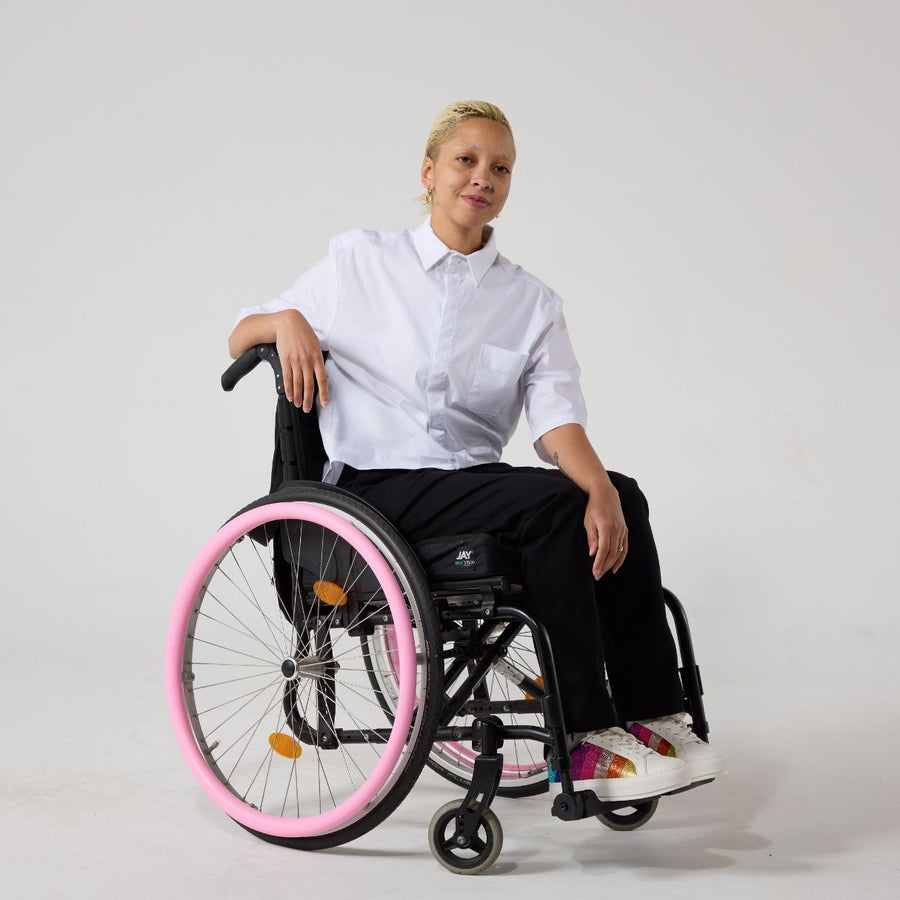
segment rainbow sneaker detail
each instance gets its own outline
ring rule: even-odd
[[[668,792],[685,786],[691,782],[684,762],[676,758],[661,756],[618,727],[614,727],[590,734],[570,752],[574,790],[592,790],[600,800],[636,800]],[[552,758],[547,761],[551,795],[555,796],[562,791],[559,774]]]
[[[691,782],[709,780],[727,772],[728,761],[726,755],[700,739],[691,729],[685,713],[631,723],[628,732],[649,749],[668,758],[673,757],[684,761]]]

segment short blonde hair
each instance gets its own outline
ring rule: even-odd
[[[468,119],[481,118],[496,122],[504,126],[512,134],[510,123],[504,113],[496,106],[486,101],[471,100],[455,102],[446,107],[433,122],[426,141],[425,156],[435,160],[441,147],[460,124]],[[427,191],[418,198],[428,209],[431,205],[431,194]]]

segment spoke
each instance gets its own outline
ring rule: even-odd
[[[353,775],[348,764],[351,761],[365,782],[366,777],[365,774],[342,743],[339,742],[336,749],[340,752],[344,767],[354,792],[358,789],[357,788]],[[333,720],[328,722],[331,727],[332,731],[336,731],[336,724]],[[345,709],[349,716],[349,711]]]
[[[215,710],[239,701],[247,697],[256,697],[270,686],[271,683],[260,689],[251,691],[233,698],[221,702],[215,705],[206,708],[202,710],[198,710],[196,714],[198,716],[205,715]]]
[[[261,639],[259,636],[249,631],[236,628],[232,625],[220,620],[201,609],[198,612],[198,616],[206,619],[220,626],[258,642],[263,648],[273,654],[273,658],[281,655],[278,648],[274,648]],[[208,590],[206,596],[210,596],[237,620],[246,629],[247,627],[216,597]]]
[[[383,712],[381,705],[375,700],[370,697],[371,691],[370,686],[355,686],[350,683],[345,682],[341,682],[342,689],[347,690],[377,709],[381,712]],[[346,706],[342,704],[342,709],[346,709]]]
[[[204,666],[213,666],[229,668],[263,668],[270,672],[274,666],[270,660],[264,663],[225,662],[211,661],[201,661],[191,660],[191,667]],[[247,676],[250,677],[257,677],[255,676]]]
[[[389,739],[377,733],[375,728],[367,722],[358,718],[345,704],[341,704],[341,709],[354,724],[359,731],[362,732],[365,739],[365,743],[375,752],[377,758],[381,759],[381,753],[371,738],[376,738],[383,746],[387,743]],[[383,711],[379,705],[378,707],[379,711]],[[348,686],[344,684],[344,689]]]
[[[337,804],[325,771],[321,752],[317,742],[312,746],[316,754],[319,803],[319,813],[322,813],[322,780],[324,780],[334,808]],[[302,704],[303,717],[308,724],[311,720],[309,716],[308,708],[306,704]],[[312,690],[308,701],[312,702]],[[298,692],[298,704],[301,699]]]
[[[281,808],[281,817],[284,817],[286,809],[292,781],[294,782],[296,791],[297,813],[298,819],[300,814],[299,807],[299,778],[297,768],[297,756],[292,754],[291,767],[291,771],[288,776]]]
[[[251,543],[258,560],[270,584],[277,595],[277,586],[275,582],[274,571],[274,559],[271,563],[271,566],[267,566],[256,542],[251,539]],[[277,618],[278,624],[278,629],[282,637],[281,650],[282,655],[290,650],[290,640],[284,629],[283,615]],[[263,530],[266,541],[266,546],[269,547],[270,543],[268,527],[270,523],[263,523]],[[272,541],[272,551],[274,554],[274,538]]]
[[[281,686],[277,685],[273,695],[274,701],[270,703],[263,713],[258,719],[255,725],[249,726],[242,734],[237,737],[229,747],[220,754],[219,760],[223,759],[225,755],[231,751],[241,741],[243,737],[247,736],[247,740],[245,744],[227,777],[229,783],[230,783],[236,769],[241,762],[263,721],[280,701]]]
[[[291,620],[296,629],[298,603],[302,605],[303,599],[302,583],[300,577],[299,565],[300,551],[303,545],[305,520],[300,520],[298,542],[298,553],[295,565],[293,545],[289,540],[289,546],[291,557]],[[309,635],[309,618],[313,606],[308,602],[303,610],[302,634]]]
[[[301,591],[300,562],[300,553],[302,549],[303,535],[303,520],[301,524],[296,558],[294,552],[294,545],[290,538],[290,534],[288,530],[287,538],[288,548],[290,552],[292,607],[292,614],[296,619],[296,606],[300,599]],[[312,618],[313,603],[307,603],[304,610],[302,629],[302,634],[308,635],[310,630],[310,622]]]
[[[266,624],[274,642],[278,645],[278,639],[273,630],[271,621],[262,608],[255,596],[248,596],[243,590],[226,571],[222,567],[221,563],[216,565],[216,571],[220,573],[249,603],[257,609]],[[234,561],[241,573],[246,578],[240,565],[235,555],[232,547],[229,552]]]
[[[207,683],[200,685],[192,685],[192,689],[195,693],[199,690],[203,690],[212,687],[217,687],[238,682],[260,677],[269,674],[268,671],[264,673],[263,672],[220,681]],[[266,670],[270,670],[270,666],[266,666]]]
[[[215,647],[237,655],[249,658],[265,664],[269,666],[273,666],[273,661],[264,659],[260,657],[211,641],[194,636],[193,642]],[[276,656],[275,661],[276,664],[281,663]]]
[[[274,743],[269,742],[269,749],[259,766],[244,796],[248,795],[264,765],[266,766],[266,771],[259,803],[260,810],[264,810],[264,803],[266,791],[268,787],[272,763],[275,754]],[[283,704],[279,703],[279,712],[276,718],[276,723],[275,734],[281,733],[283,724],[286,724],[286,717],[283,708]]]
[[[210,737],[220,728],[228,722],[244,709],[249,706],[253,699],[263,693],[274,684],[276,684],[281,680],[280,675],[258,690],[253,697],[236,710],[230,715],[211,730],[203,732],[206,738]],[[200,717],[196,714],[195,719]],[[220,756],[224,755],[224,751]]]

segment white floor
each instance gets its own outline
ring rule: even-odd
[[[119,644],[89,660],[61,652],[46,660],[29,648],[4,662],[4,728],[1,796],[0,897],[210,897],[301,896],[337,888],[339,896],[382,897],[409,895],[443,898],[474,887],[500,897],[549,895],[561,891],[603,891],[605,896],[651,897],[900,897],[900,791],[894,774],[900,734],[896,718],[877,716],[878,697],[871,697],[872,709],[860,709],[831,691],[791,688],[760,703],[748,687],[706,686],[712,738],[730,751],[731,773],[719,782],[662,802],[654,819],[638,832],[616,834],[593,820],[564,824],[550,817],[546,797],[496,801],[494,808],[504,826],[504,850],[496,866],[476,882],[446,872],[430,857],[425,826],[437,807],[460,792],[427,770],[404,804],[386,823],[351,845],[319,853],[295,852],[265,844],[237,827],[209,802],[186,770],[171,734],[161,688],[161,659],[150,651],[132,657]],[[825,718],[826,709],[844,711]]]

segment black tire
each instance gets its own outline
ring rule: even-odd
[[[434,856],[443,867],[456,874],[471,875],[481,874],[492,866],[502,850],[503,838],[502,828],[496,815],[489,807],[483,811],[470,847],[459,848],[452,839],[456,828],[456,817],[462,801],[456,800],[443,805],[435,813],[429,826],[429,845]]]
[[[343,765],[350,770],[347,761],[356,766],[356,758],[369,765],[363,754],[375,749],[377,759],[380,748],[376,740],[369,737],[379,731],[388,733],[383,738],[385,747],[389,736],[393,735],[393,721],[380,710],[377,700],[361,701],[367,703],[365,725],[346,728],[339,727],[335,709],[335,697],[342,679],[349,683],[351,678],[358,678],[353,673],[363,668],[354,657],[350,657],[355,669],[345,662],[345,670],[341,672],[341,657],[331,654],[331,635],[336,634],[341,639],[358,647],[357,638],[351,638],[353,624],[357,627],[366,620],[362,612],[387,608],[371,598],[359,602],[359,622],[351,622],[344,628],[339,618],[328,619],[322,612],[309,613],[309,609],[328,610],[327,616],[339,617],[338,607],[325,607],[315,594],[310,595],[308,585],[304,584],[302,591],[286,583],[284,565],[277,562],[285,552],[278,550],[279,534],[287,536],[281,546],[288,545],[292,555],[296,544],[298,557],[304,552],[302,524],[298,526],[298,520],[287,520],[274,517],[272,522],[249,530],[231,544],[231,554],[241,543],[240,552],[242,560],[252,557],[252,552],[260,557],[260,569],[271,570],[269,581],[271,587],[268,598],[254,587],[238,585],[245,598],[252,594],[257,607],[264,602],[266,611],[261,620],[270,631],[287,630],[292,646],[298,647],[305,639],[303,633],[299,620],[304,617],[319,616],[316,622],[323,622],[324,636],[315,643],[311,641],[305,646],[310,647],[301,661],[301,650],[291,651],[288,655],[296,660],[298,666],[318,667],[313,674],[294,674],[294,678],[306,678],[314,684],[307,696],[307,705],[301,712],[291,692],[292,687],[282,688],[282,694],[264,712],[267,717],[265,723],[260,717],[260,735],[267,731],[274,706],[278,706],[278,721],[282,723],[281,730],[277,725],[269,740],[274,753],[285,756],[275,745],[284,740],[290,748],[296,744],[296,750],[290,749],[287,753],[295,753],[292,764],[299,771],[301,763],[297,762],[304,750],[315,757],[321,771],[325,759],[329,764],[340,757],[327,755],[330,749],[334,749],[344,756]],[[440,659],[440,633],[436,611],[431,600],[424,574],[418,561],[402,537],[379,513],[357,498],[340,489],[313,483],[298,482],[288,488],[262,498],[242,509],[232,520],[250,511],[274,504],[308,504],[321,508],[338,517],[350,526],[353,533],[360,532],[375,548],[379,557],[385,562],[400,588],[411,623],[416,653],[415,685],[415,712],[406,738],[393,738],[402,748],[400,758],[384,785],[374,797],[361,811],[344,819],[335,815],[335,828],[324,833],[299,837],[268,833],[238,821],[243,828],[268,842],[296,849],[313,850],[336,846],[358,838],[383,821],[403,800],[415,783],[425,763],[437,728],[442,688],[442,669]],[[286,816],[294,821],[315,818],[308,800],[300,801],[300,786],[302,781],[305,789],[312,779],[295,771],[293,777],[297,792],[297,814]],[[325,547],[325,534],[334,539],[330,555],[320,563],[323,573],[342,552],[349,558],[354,548],[341,544],[338,552],[340,538],[337,533],[319,525]],[[317,719],[321,723],[324,708],[326,721],[335,737],[336,745],[331,748],[321,743],[323,736],[307,723]],[[230,793],[240,797],[239,791],[229,783],[226,767],[211,762],[209,768]],[[185,681],[195,679],[192,671],[194,651],[193,647],[185,650]],[[350,564],[351,573],[355,564],[369,579],[374,577],[362,556],[353,555]],[[207,586],[219,568],[218,563],[204,583],[195,605],[199,608],[210,592]],[[366,774],[361,768],[358,775],[351,773],[348,778],[350,785],[347,789],[352,798],[355,782],[365,783]],[[185,641],[195,641],[193,628],[204,625],[195,612]],[[343,745],[341,739],[342,733],[348,740],[351,733],[355,733],[355,743],[359,749],[354,750],[352,744]],[[208,756],[212,759],[211,741],[201,735],[198,741],[203,747],[209,749]],[[301,565],[298,558],[295,571],[304,573],[304,579],[310,567],[305,560]],[[291,535],[291,527],[300,529],[301,538],[299,544]],[[346,704],[347,714],[355,723],[353,702]],[[251,752],[259,756],[264,756],[256,738]],[[236,633],[243,630],[243,622],[239,628],[229,618],[228,623]],[[280,635],[273,634],[269,644],[280,644]],[[338,800],[332,795],[332,802],[336,807],[344,798],[338,793]],[[298,613],[298,603],[306,605],[307,611]],[[257,806],[248,798],[244,803],[256,810]],[[249,548],[243,542],[246,537],[253,538]],[[289,764],[269,761],[269,767]],[[288,789],[293,790],[290,774],[287,778]],[[292,717],[290,708],[296,705],[296,715]],[[306,523],[307,535],[314,526]],[[202,654],[204,647],[198,645],[197,652]],[[285,790],[286,800],[294,801]],[[212,599],[221,605],[220,600],[213,595]],[[365,627],[385,627],[369,624]],[[284,804],[280,815],[285,816]],[[198,663],[197,674],[202,673]],[[226,562],[227,552],[221,559]],[[278,685],[276,672],[274,685]],[[198,703],[191,699],[192,707]],[[269,552],[269,560],[263,559]],[[257,655],[266,655],[260,650]],[[313,515],[313,511],[302,515]],[[240,702],[240,698],[229,703]],[[329,783],[328,792],[333,790]],[[257,575],[260,584],[263,579]],[[186,687],[186,693],[193,690]],[[320,785],[320,806],[322,790]],[[356,688],[361,686],[356,680]],[[293,734],[283,734],[284,730]]]
[[[629,807],[598,814],[597,819],[612,830],[621,831],[632,831],[644,825],[655,813],[659,803],[659,798],[655,797],[646,801],[636,801]]]

